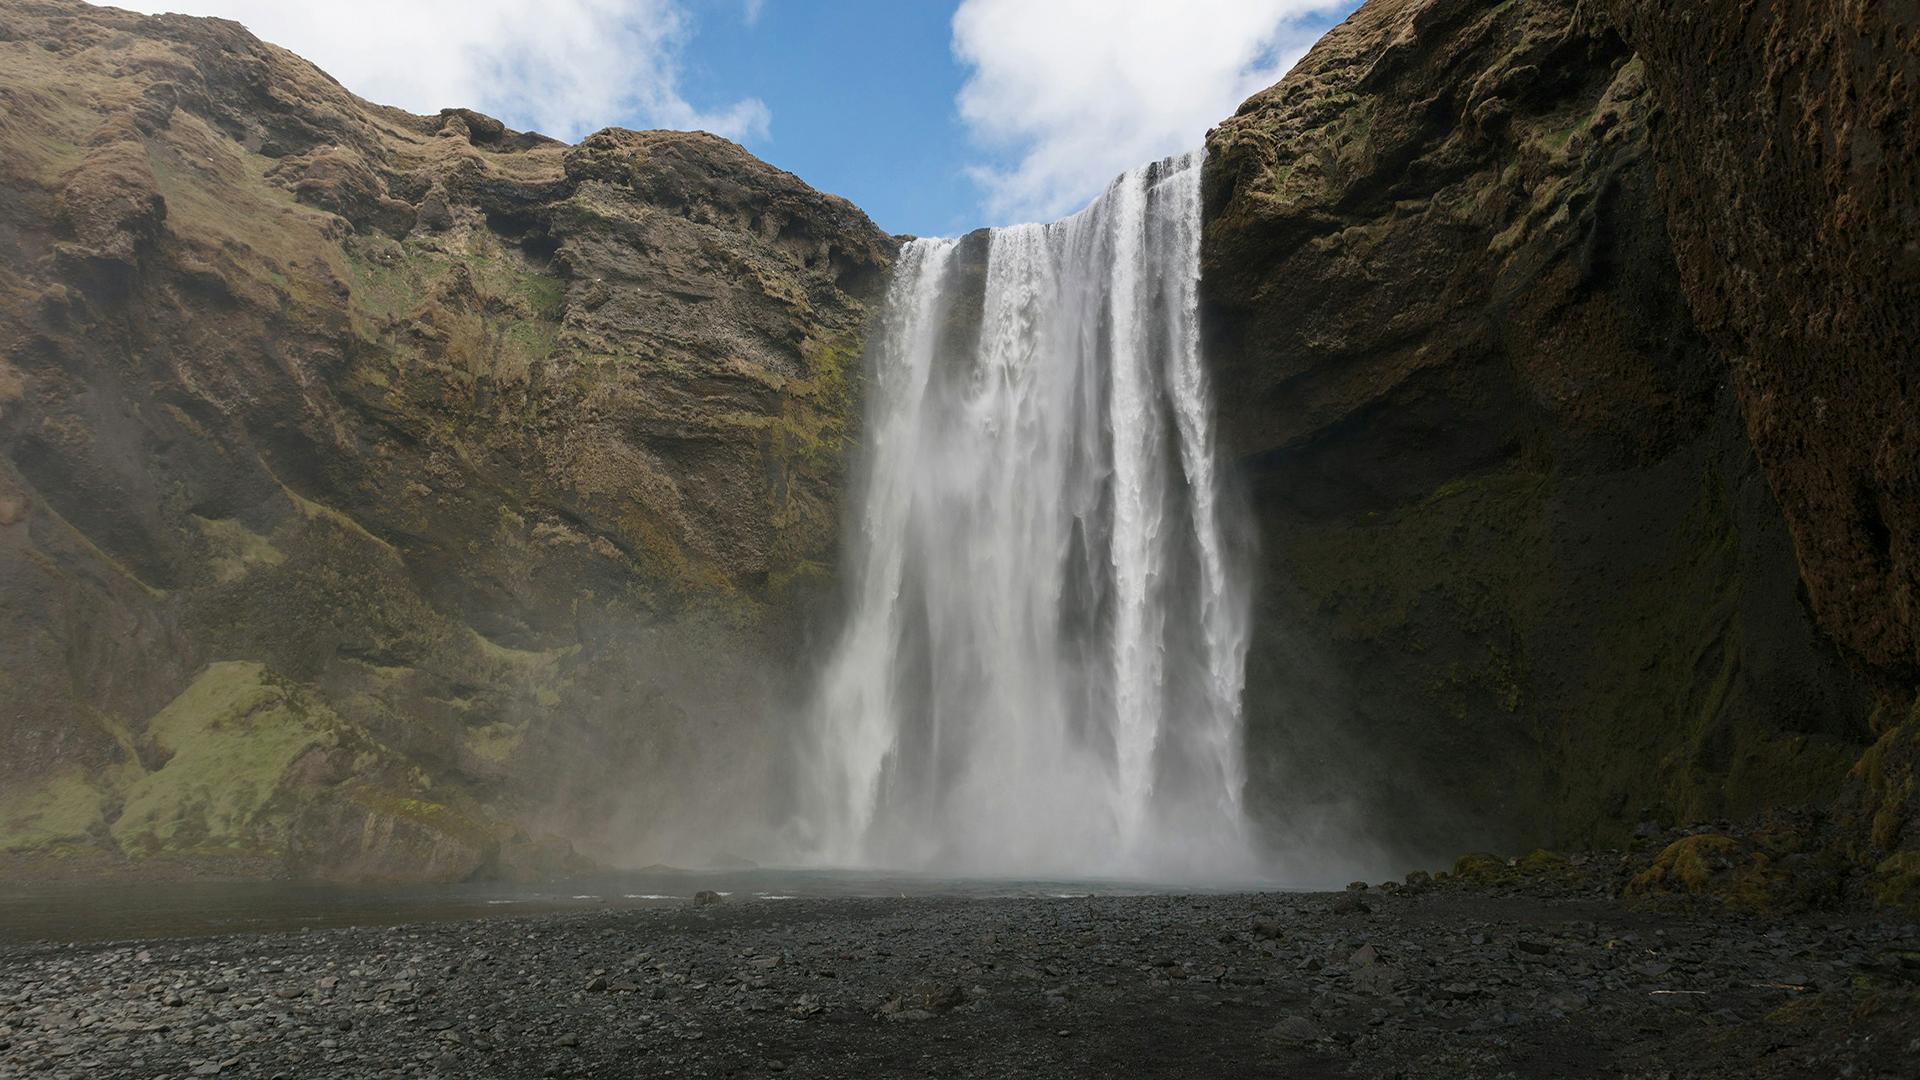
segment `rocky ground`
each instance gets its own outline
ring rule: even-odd
[[[1056,1076],[1383,1076],[1908,1077],[1920,1049],[1920,928],[1911,922],[1836,915],[1768,921],[1630,910],[1604,898],[1518,895],[1456,885],[1387,892],[979,900],[948,898],[723,901],[672,908],[237,937],[24,946],[0,952],[0,1075],[115,1077]]]

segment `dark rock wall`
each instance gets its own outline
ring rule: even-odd
[[[1911,3],[1797,0],[1759,5],[1718,0],[1693,5],[1684,19],[1662,3],[1614,0],[1607,7],[1631,45],[1647,58],[1650,90],[1663,109],[1652,135],[1681,278],[1699,324],[1729,358],[1729,377],[1743,407],[1747,432],[1789,526],[1808,600],[1822,627],[1866,671],[1877,693],[1873,747],[1854,768],[1841,807],[1861,861],[1874,868],[1877,900],[1920,910],[1920,717],[1913,695],[1920,682],[1920,366],[1920,7]]]
[[[1248,694],[1257,796],[1277,821],[1354,822],[1417,853],[1619,840],[1645,815],[1694,821],[1830,800],[1868,739],[1866,692],[1810,613],[1770,472],[1756,462],[1722,337],[1702,332],[1677,260],[1659,152],[1669,113],[1649,63],[1596,7],[1565,0],[1371,0],[1287,76],[1210,133],[1204,275],[1224,435],[1252,485],[1265,567]]]
[[[218,20],[141,16],[59,0],[0,1],[0,850],[50,856],[165,856],[354,876],[464,876],[554,830],[605,856],[676,854],[628,842],[701,832],[724,845],[729,822],[765,803],[792,693],[790,663],[831,561],[867,306],[879,293],[894,245],[857,210],[707,134],[604,130],[572,148],[461,109],[421,118],[358,100],[303,60]],[[225,719],[152,725],[185,692],[246,707]],[[196,770],[248,775],[256,796],[225,806],[228,791]],[[153,818],[133,835],[127,805]]]
[[[1652,136],[1677,264],[1696,319],[1729,359],[1729,376],[1745,409],[1747,430],[1791,528],[1812,608],[1829,634],[1889,684],[1910,687],[1920,680],[1920,414],[1913,381],[1920,372],[1920,7],[1907,3],[1801,0],[1764,4],[1718,0],[1694,5],[1683,19],[1666,3],[1616,0],[1608,5],[1626,38],[1647,59],[1649,89],[1662,111]]]

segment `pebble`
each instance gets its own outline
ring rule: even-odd
[[[1524,1075],[1542,1059],[1563,1062],[1570,1074],[1744,1077],[1786,1061],[1798,1072],[1866,1078],[1903,1076],[1920,989],[1920,945],[1913,925],[1895,920],[1783,921],[1758,937],[1750,924],[1699,915],[1632,913],[1594,901],[1481,895],[1451,884],[1313,895],[1080,897],[1067,899],[857,898],[711,904],[696,917],[665,909],[614,910],[427,925],[129,943],[0,946],[0,1074],[136,1078],[228,1075],[306,1077],[583,1076],[643,1073],[661,1077],[767,1073],[885,1075],[902,1060],[931,1075],[1076,1075],[1088,1047],[1126,1047],[1129,1076],[1187,1076],[1198,1060],[1214,1075],[1270,1075],[1276,1055],[1327,1057],[1325,1072],[1365,1076]],[[1823,1008],[1780,1012],[1785,1002],[1827,1002]]]
[[[1293,1044],[1304,1044],[1316,1042],[1324,1037],[1324,1032],[1308,1018],[1293,1014],[1281,1020],[1272,1029],[1271,1034],[1280,1041]]]

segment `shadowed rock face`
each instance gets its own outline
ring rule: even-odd
[[[670,837],[689,815],[723,838],[742,807],[763,805],[787,665],[837,538],[839,490],[867,306],[877,295],[895,246],[857,210],[707,134],[605,130],[571,147],[461,109],[423,118],[358,100],[308,63],[223,21],[137,15],[56,0],[4,0],[0,14],[0,623],[0,850],[210,858],[246,871],[455,878],[538,852],[530,837],[552,830],[614,857],[636,836]],[[254,790],[235,804],[210,787],[238,769]],[[184,694],[205,707],[186,720],[168,705]]]
[[[1734,337],[1720,323],[1795,290],[1785,275],[1763,283],[1689,253],[1770,213],[1764,201],[1727,208],[1747,182],[1715,179],[1752,154],[1687,157],[1711,115],[1757,143],[1789,135],[1754,131],[1684,87],[1717,71],[1681,40],[1641,54],[1634,42],[1682,25],[1651,4],[1630,37],[1595,5],[1566,1],[1372,0],[1288,75],[1211,133],[1205,268],[1223,432],[1252,478],[1266,569],[1247,698],[1261,792],[1278,818],[1355,816],[1413,846],[1619,840],[1644,813],[1692,820],[1830,800],[1869,737],[1867,695],[1823,629],[1862,656],[1857,636],[1815,594],[1834,572],[1799,523],[1826,517],[1788,459],[1847,469],[1850,459],[1784,433],[1768,445],[1764,374],[1729,375]],[[1915,338],[1877,298],[1853,266],[1853,322],[1880,373],[1846,394],[1883,395],[1882,418],[1905,407],[1888,347]],[[1698,297],[1708,278],[1743,283],[1717,310]],[[1779,228],[1821,210],[1796,195]],[[1790,321],[1792,300],[1766,317]],[[1818,379],[1848,381],[1832,363]]]
[[[1730,359],[1730,379],[1744,407],[1747,430],[1790,527],[1809,604],[1825,630],[1871,675],[1881,697],[1872,722],[1877,741],[1852,770],[1839,816],[1852,832],[1855,859],[1871,867],[1875,901],[1920,912],[1920,617],[1920,320],[1920,9],[1897,3],[1792,2],[1758,6],[1713,1],[1681,21],[1659,4],[1614,0],[1608,6],[1626,38],[1649,59],[1649,85],[1667,120],[1653,131],[1663,194],[1672,222],[1676,258],[1695,317]]]
[[[1647,60],[1649,89],[1664,115],[1653,136],[1678,267],[1698,323],[1729,358],[1729,377],[1745,409],[1747,429],[1791,529],[1812,609],[1830,635],[1890,686],[1912,687],[1920,678],[1920,417],[1913,381],[1920,368],[1920,10],[1909,4],[1803,0],[1763,5],[1711,0],[1679,20],[1664,3],[1617,0],[1607,4],[1628,40]]]

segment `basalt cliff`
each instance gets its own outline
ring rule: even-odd
[[[863,344],[898,246],[855,209],[709,135],[605,130],[570,147],[458,108],[425,118],[361,101],[300,59],[220,20],[138,16],[63,0],[0,0],[0,852],[20,866],[438,879],[564,870],[581,858],[700,857],[773,792],[816,627],[832,600],[847,454],[857,437]],[[1920,25],[1893,4],[1706,0],[1685,17],[1643,0],[1370,0],[1285,77],[1207,134],[1202,316],[1222,442],[1252,504],[1260,570],[1247,692],[1250,801],[1269,832],[1369,838],[1395,859],[1430,860],[1472,848],[1611,845],[1692,823],[1792,820],[1775,835],[1713,829],[1682,843],[1701,880],[1814,859],[1891,903],[1920,897],[1920,802],[1916,803],[1920,424],[1911,383],[1920,317]]]
[[[1223,429],[1251,484],[1265,569],[1247,699],[1261,795],[1275,820],[1360,819],[1417,848],[1616,845],[1675,824],[1738,821],[1814,807],[1842,838],[1783,827],[1783,851],[1712,839],[1760,868],[1837,845],[1881,874],[1881,892],[1910,896],[1920,825],[1913,824],[1916,413],[1912,386],[1920,310],[1920,26],[1890,5],[1704,3],[1682,18],[1666,4],[1371,0],[1277,85],[1211,132],[1205,268]]]
[[[184,862],[191,871],[439,879],[566,866],[569,846],[617,859],[619,837],[695,824],[715,844],[784,748],[775,724],[806,605],[831,560],[864,319],[896,246],[857,210],[707,134],[604,130],[571,147],[464,110],[419,117],[357,99],[307,62],[224,21],[137,15],[60,0],[0,3],[0,797],[0,849],[71,865]]]

